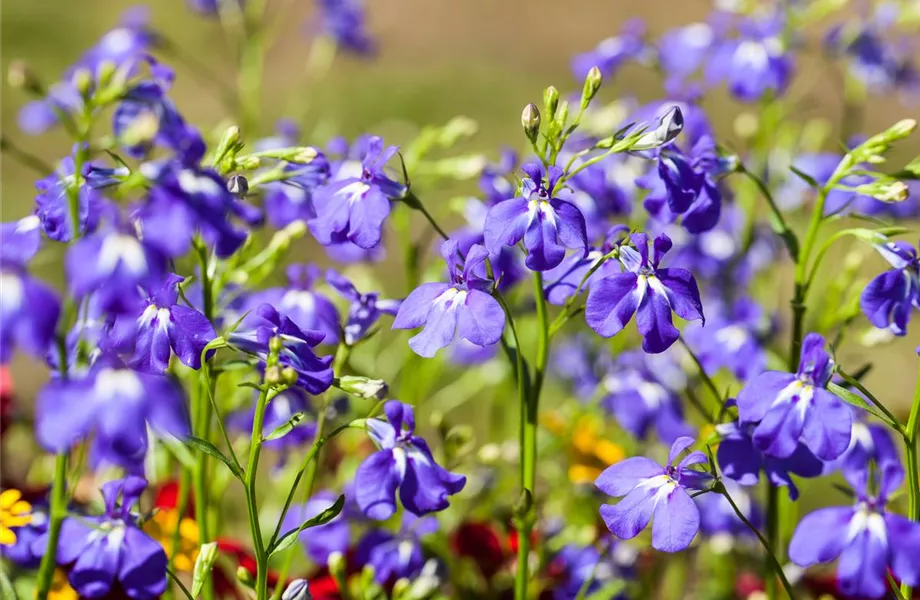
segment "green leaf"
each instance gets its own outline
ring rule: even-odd
[[[893,422],[876,407],[857,394],[834,383],[828,383],[828,390],[845,402],[862,409],[868,412],[883,422],[897,430],[899,429],[899,425]]]
[[[207,441],[193,436],[184,439],[186,445],[194,448],[219,460],[228,467],[235,477],[242,480],[242,470],[236,465],[214,445]]]
[[[297,412],[291,416],[289,420],[272,431],[269,435],[265,437],[263,441],[269,441],[278,439],[286,435],[301,423],[304,418],[305,414],[304,412]]]
[[[257,391],[261,392],[262,388],[260,384],[253,382],[248,381],[244,382],[238,383],[238,387],[244,387],[251,388]]]
[[[300,533],[306,529],[327,523],[339,515],[344,505],[345,499],[344,493],[338,497],[335,503],[315,516],[305,521],[297,528],[289,531],[280,536],[276,542],[268,551],[269,558],[276,553],[284,550],[292,545],[296,540]]]
[[[822,186],[811,176],[805,173],[794,166],[790,165],[789,170],[805,182],[811,187],[816,190],[820,190]]]

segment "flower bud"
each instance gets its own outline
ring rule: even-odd
[[[89,96],[92,90],[93,84],[93,74],[87,69],[83,68],[79,68],[73,73],[72,80],[72,84],[80,96],[85,98]]]
[[[249,570],[242,566],[239,566],[236,571],[236,577],[238,581],[246,587],[253,588],[254,584],[254,580],[252,575]]]
[[[556,112],[559,101],[559,91],[553,86],[549,86],[544,91],[544,106],[548,118],[552,119]]]
[[[597,66],[593,66],[589,71],[585,79],[581,100],[581,106],[583,111],[588,106],[595,96],[602,85],[603,77]]]
[[[198,556],[195,562],[193,570],[192,593],[192,597],[198,597],[205,582],[209,576],[218,557],[218,546],[216,542],[210,542],[201,545]]]
[[[276,365],[271,365],[265,367],[264,382],[270,386],[277,386],[283,383],[283,379],[282,369]]]
[[[385,381],[377,379],[371,379],[361,376],[343,376],[338,379],[337,387],[345,392],[363,399],[375,399],[379,400],[385,398],[388,393],[388,386]]]
[[[539,111],[535,104],[529,103],[523,110],[521,118],[521,122],[526,136],[532,143],[536,141],[539,132],[541,121],[541,116]]]
[[[917,120],[908,118],[900,121],[895,124],[886,131],[887,138],[893,141],[893,140],[902,139],[910,135],[917,127]]]
[[[235,169],[246,171],[254,170],[260,167],[261,161],[259,157],[250,155],[237,158],[234,162]]]
[[[241,198],[247,195],[249,188],[248,180],[245,176],[237,174],[232,176],[228,181],[227,188],[230,193]]]
[[[297,371],[288,365],[281,370],[281,379],[284,384],[291,386],[295,385],[297,383],[298,377]]]
[[[316,148],[307,146],[309,147],[303,147],[297,148],[295,152],[290,155],[288,161],[295,164],[308,164],[315,160],[319,154],[319,152]]]
[[[892,203],[902,202],[907,199],[909,192],[908,186],[902,181],[886,178],[862,185],[856,187],[856,191],[862,194],[870,196],[883,202]]]
[[[34,72],[24,60],[15,60],[10,63],[8,70],[8,82],[10,86],[16,89],[22,89],[34,95],[44,95],[44,89]]]
[[[569,105],[568,101],[562,101],[557,109],[554,121],[560,132],[564,127],[568,117],[569,111]]]
[[[106,59],[99,64],[96,70],[96,78],[99,88],[107,87],[111,82],[117,70],[117,65],[111,60]]]
[[[283,343],[281,338],[276,336],[271,338],[268,345],[270,353],[275,355],[279,354],[283,347]]]
[[[309,584],[307,580],[303,579],[294,579],[287,587],[281,596],[282,600],[312,600],[312,596],[309,589]]]
[[[670,108],[659,120],[658,124],[654,130],[644,132],[632,146],[631,150],[645,150],[660,147],[673,141],[682,130],[684,123],[682,112],[679,107],[675,105]]]

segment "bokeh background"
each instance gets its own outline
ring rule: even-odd
[[[321,141],[335,133],[350,137],[366,131],[382,134],[391,144],[409,140],[424,124],[440,124],[459,114],[478,121],[479,132],[468,145],[495,160],[503,143],[520,149],[524,142],[519,123],[520,109],[531,100],[539,104],[543,87],[554,83],[564,94],[581,88],[568,69],[572,55],[592,49],[601,39],[616,34],[625,20],[640,17],[647,22],[652,37],[671,27],[705,19],[713,4],[703,0],[380,0],[368,2],[368,31],[378,45],[376,56],[367,59],[339,54],[322,82],[307,82],[303,74],[310,55],[312,2],[304,0],[270,0],[267,10],[278,27],[276,40],[267,54],[258,129],[243,134],[249,140],[271,133],[274,121],[283,116],[304,115],[305,131]],[[4,0],[0,6],[0,62],[5,73],[11,61],[22,58],[47,82],[54,81],[71,62],[118,22],[121,12],[137,3],[120,0]],[[235,85],[235,57],[218,21],[191,14],[182,0],[155,0],[148,3],[152,26],[226,87]],[[820,29],[803,33],[806,49],[797,63],[798,75],[789,94],[798,99],[796,113],[788,117],[803,123],[816,117],[839,129],[844,109],[840,71],[819,54]],[[886,404],[905,407],[913,391],[916,359],[913,349],[920,341],[915,326],[910,336],[880,348],[867,349],[851,344],[842,357],[856,365],[874,362],[867,383]],[[182,61],[163,56],[178,71],[173,97],[188,120],[207,132],[234,122],[212,87]],[[25,136],[16,126],[16,113],[28,97],[4,81],[0,98],[0,124],[4,133],[28,151],[52,163],[68,152],[69,144],[58,130],[39,137]],[[6,157],[0,157],[0,214],[5,221],[27,215],[33,201],[35,173]],[[644,67],[629,65],[603,87],[602,98],[609,100],[628,95],[646,101],[662,96],[660,79]],[[732,102],[723,91],[708,95],[704,104],[724,141],[733,142],[738,115],[757,116],[757,108]],[[918,107],[904,106],[897,97],[873,98],[863,115],[863,132],[875,133],[902,117],[920,115]],[[20,395],[28,398],[45,377],[38,365],[21,359],[12,369]],[[776,297],[767,299],[786,316],[790,279],[781,270],[775,283]],[[425,203],[435,207],[464,190],[429,190]],[[900,147],[893,162],[920,153],[920,142],[916,136]],[[865,267],[868,275],[884,266],[879,259],[869,258]],[[49,265],[45,277],[60,284],[61,273]],[[303,245],[297,260],[321,260],[323,256],[303,256],[312,250]],[[386,262],[374,269],[392,269]],[[464,191],[474,193],[474,181]]]

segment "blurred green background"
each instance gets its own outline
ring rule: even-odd
[[[564,94],[581,88],[567,69],[572,55],[593,48],[599,40],[617,33],[625,19],[640,17],[648,23],[652,38],[672,27],[705,18],[713,4],[707,1],[589,0],[392,0],[368,2],[368,32],[378,43],[379,55],[369,59],[338,55],[328,75],[319,85],[307,83],[303,76],[310,48],[309,21],[315,3],[303,0],[269,0],[268,13],[280,26],[265,65],[259,130],[243,132],[248,140],[270,133],[276,118],[301,112],[308,102],[307,133],[317,127],[321,137],[339,133],[350,136],[366,131],[382,134],[396,144],[411,138],[423,124],[441,124],[457,114],[471,117],[481,125],[473,146],[494,158],[501,143],[521,148],[520,110],[528,102],[540,102],[543,87],[554,83]],[[55,80],[67,66],[117,22],[121,11],[135,4],[121,0],[4,0],[1,7],[0,61],[5,72],[13,59],[25,59],[46,83]],[[235,83],[235,58],[217,19],[204,19],[188,11],[181,0],[159,0],[149,3],[152,26],[230,87]],[[876,365],[867,382],[886,402],[903,407],[912,395],[917,359],[913,349],[920,339],[915,333],[880,350],[849,344],[841,357],[854,367],[871,359]],[[790,94],[799,99],[799,111],[789,118],[801,121],[821,116],[835,126],[841,121],[843,104],[839,73],[812,50],[798,57],[798,75]],[[164,57],[179,72],[172,96],[189,121],[206,131],[233,120],[207,85],[179,63]],[[14,124],[17,111],[28,98],[2,82],[2,131],[28,151],[55,163],[71,146],[58,130],[36,138],[23,135]],[[0,209],[4,221],[27,215],[33,202],[35,174],[7,157],[2,157]],[[663,89],[656,74],[631,64],[601,91],[605,100],[631,94],[644,101],[659,97]],[[756,108],[731,102],[723,91],[716,91],[704,101],[720,135],[732,141],[734,120],[743,110],[756,115]],[[918,111],[892,98],[873,99],[865,114],[864,131],[872,133]],[[790,288],[788,273],[778,271],[775,296],[764,299],[786,313]],[[39,385],[33,365],[19,362],[13,372],[24,395]],[[433,191],[425,197],[430,206],[446,201],[457,190]],[[915,136],[899,153],[905,157],[916,155],[920,146]],[[821,35],[819,30],[803,33],[806,45],[815,49]],[[868,276],[884,267],[882,261],[872,256],[865,267]]]

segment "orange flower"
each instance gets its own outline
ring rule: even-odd
[[[199,536],[199,529],[197,524],[193,519],[185,518],[179,520],[177,511],[170,509],[160,509],[149,520],[144,523],[144,530],[162,545],[168,557],[170,557],[176,570],[186,572],[192,572],[199,552],[198,540]],[[173,555],[173,540],[178,526],[178,551]]]

